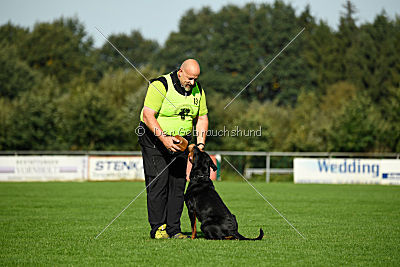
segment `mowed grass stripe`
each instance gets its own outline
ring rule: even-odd
[[[321,266],[354,265],[399,265],[400,223],[400,187],[367,185],[298,185],[282,183],[254,183],[254,185],[308,240],[304,240],[245,182],[218,182],[214,185],[224,201],[238,220],[240,233],[248,237],[256,237],[261,226],[267,236],[261,241],[210,241],[202,239],[192,240],[150,240],[145,194],[139,197],[96,241],[94,237],[145,187],[143,182],[86,182],[81,183],[0,183],[0,193],[1,265],[45,264],[50,265],[68,264],[75,265],[111,264],[116,265],[192,265],[199,266],[220,265],[224,266],[259,265],[317,265]],[[185,207],[182,218],[182,231],[190,233],[190,224]]]

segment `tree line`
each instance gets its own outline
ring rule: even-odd
[[[149,79],[176,69],[183,60],[190,57],[198,59],[202,71],[200,81],[206,92],[209,112],[210,129],[262,129],[261,136],[209,136],[206,149],[216,150],[396,152],[400,151],[400,17],[390,19],[383,10],[372,22],[357,23],[356,7],[349,1],[344,4],[337,31],[311,15],[309,6],[298,14],[291,5],[278,0],[271,4],[248,4],[242,7],[227,5],[216,12],[207,7],[186,12],[180,19],[179,30],[170,34],[164,46],[146,38],[136,29],[129,34],[113,34],[108,38]],[[69,18],[62,17],[51,22],[38,22],[31,30],[8,22],[0,27],[0,150],[139,150],[135,132],[148,83],[106,42],[99,48],[94,47],[92,37],[88,35],[82,22],[77,17]],[[303,32],[228,106],[224,108],[304,26]]]

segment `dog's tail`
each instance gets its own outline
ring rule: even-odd
[[[247,238],[238,233],[237,234],[236,238],[239,240],[262,240],[262,239],[264,235],[264,233],[261,227],[260,229],[260,233],[258,237],[256,238]]]
[[[251,240],[259,240],[263,239],[264,233],[261,227],[260,229],[260,233],[258,237],[254,239]]]

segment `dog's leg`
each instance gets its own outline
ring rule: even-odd
[[[197,231],[196,222],[196,214],[194,210],[191,210],[188,206],[188,213],[191,224],[192,232],[192,239],[196,238]]]
[[[202,224],[202,233],[203,232],[206,239],[217,240],[222,240],[224,239],[224,235],[219,225],[207,225]],[[204,228],[203,226],[204,225]]]
[[[192,225],[192,240],[196,238],[197,230],[196,221],[197,223],[196,219],[196,215],[194,211],[194,225]]]

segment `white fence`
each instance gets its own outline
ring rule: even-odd
[[[395,159],[400,159],[400,153],[370,153],[348,152],[260,152],[238,151],[209,151],[209,153],[218,154],[222,156],[256,156],[264,158],[265,162],[265,168],[249,168],[244,170],[244,175],[248,177],[252,174],[265,174],[265,178],[266,182],[270,182],[270,174],[290,174],[294,173],[294,168],[272,168],[275,166],[271,166],[271,158],[274,157],[280,158],[285,157],[294,157],[321,158],[373,158],[378,159],[382,158]]]
[[[93,178],[93,180],[111,177],[111,179],[132,179],[132,177],[142,180],[144,176],[140,173],[141,163],[136,158],[129,162],[124,161],[126,156],[134,157],[141,156],[141,151],[0,151],[0,176],[5,175],[8,171],[8,176],[13,171],[21,170],[14,167],[5,165],[5,156],[15,156],[12,158],[23,158],[20,156],[81,156],[86,157],[86,161],[82,160],[86,165],[87,173],[81,175],[82,179],[89,179]],[[361,159],[365,158],[384,159],[400,159],[400,153],[357,153],[335,152],[260,152],[238,151],[208,151],[209,154],[218,154],[222,156],[253,156],[263,158],[265,168],[251,168],[244,170],[244,174],[248,176],[254,173],[261,174],[265,173],[265,180],[269,183],[271,174],[277,174],[294,173],[293,168],[274,168],[271,164],[271,158],[275,157],[279,158],[284,157],[296,158],[294,157],[309,158],[357,158]],[[119,157],[102,163],[98,161],[94,163],[97,168],[93,168],[93,164],[89,163],[91,158],[96,158],[100,159],[105,156]],[[58,171],[68,173],[76,170],[69,165],[61,166],[55,167]],[[35,168],[26,168],[25,170],[31,170],[35,171]],[[75,171],[80,174],[79,168]],[[28,174],[25,179],[30,179]],[[53,173],[58,172],[53,169]],[[111,170],[111,174],[106,173]],[[115,175],[116,171],[120,173]],[[36,168],[37,172],[40,168]],[[48,177],[45,175],[42,177]]]

